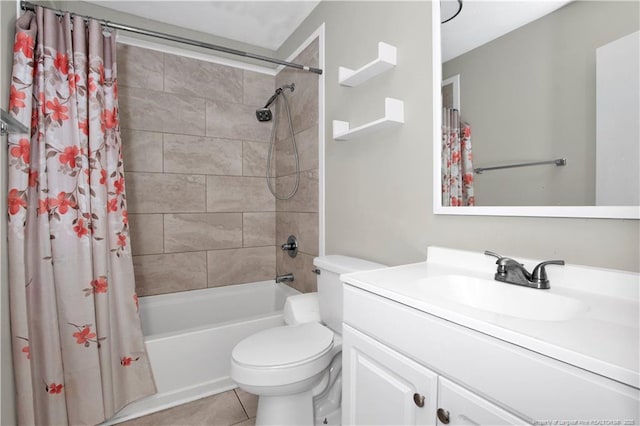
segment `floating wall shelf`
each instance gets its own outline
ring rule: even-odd
[[[383,42],[378,42],[378,58],[373,61],[354,71],[348,68],[343,67],[339,67],[339,83],[344,86],[353,87],[357,86],[365,82],[371,78],[396,66],[396,47]]]
[[[335,120],[333,122],[333,138],[336,140],[349,140],[381,129],[398,125],[404,123],[404,106],[403,101],[391,98],[385,98],[385,116],[382,118],[352,129],[350,129],[350,122]]]

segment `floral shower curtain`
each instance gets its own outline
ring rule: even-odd
[[[104,30],[98,22],[70,16],[57,17],[53,11],[38,7],[36,13],[27,12],[17,21],[9,109],[18,120],[31,127],[30,134],[10,134],[8,159],[9,259],[10,307],[19,424],[59,425],[98,424],[130,402],[156,391],[142,335],[131,257],[118,117],[115,51],[115,36]]]
[[[469,124],[460,121],[459,111],[455,109],[443,108],[442,125],[442,164],[441,168],[442,174],[442,206],[475,206],[475,201],[473,185],[474,175],[472,162],[471,129]]]

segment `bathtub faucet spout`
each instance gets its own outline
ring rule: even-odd
[[[276,276],[275,281],[277,283],[285,283],[292,282],[294,281],[294,277],[292,273],[287,273],[289,274],[285,274]]]

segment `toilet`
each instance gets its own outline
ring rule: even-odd
[[[231,357],[231,377],[240,388],[259,397],[256,421],[256,425],[339,425],[341,421],[341,366],[343,303],[343,285],[339,278],[340,274],[381,268],[385,265],[340,255],[316,257],[313,263],[318,269],[317,293],[302,294],[288,297],[285,303],[284,316],[285,325],[265,330],[252,335],[239,342],[233,349]]]

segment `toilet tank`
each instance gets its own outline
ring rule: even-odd
[[[338,255],[329,255],[314,258],[314,265],[321,271],[317,278],[317,285],[320,316],[322,320],[326,325],[337,333],[342,334],[343,308],[343,284],[339,278],[340,274],[377,269],[386,267],[386,265],[346,256]]]

